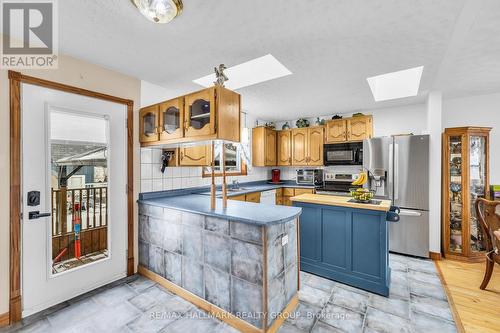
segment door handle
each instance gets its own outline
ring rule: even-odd
[[[38,211],[33,211],[29,212],[29,220],[36,219],[43,217],[47,217],[51,216],[51,213],[41,213]]]
[[[400,217],[401,216],[419,217],[423,215],[422,214],[421,212],[408,210],[401,209],[399,213]]]

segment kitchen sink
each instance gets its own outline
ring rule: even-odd
[[[229,188],[227,189],[229,193],[230,192],[237,192],[250,190],[250,188],[240,187],[238,188]]]

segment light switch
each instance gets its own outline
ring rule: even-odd
[[[288,242],[288,235],[286,234],[282,236],[282,241],[281,239],[282,246],[285,246]]]

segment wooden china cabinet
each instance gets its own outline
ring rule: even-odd
[[[484,252],[485,248],[485,240],[478,223],[475,208],[476,199],[480,197],[488,198],[489,186],[489,135],[491,128],[481,127],[462,127],[458,128],[446,128],[443,135],[443,157],[442,206],[443,238],[444,254],[446,258],[467,261],[481,261],[485,260]]]

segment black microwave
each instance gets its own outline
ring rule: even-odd
[[[363,142],[352,142],[350,143],[328,144],[324,144],[324,166],[333,165],[363,165]]]

